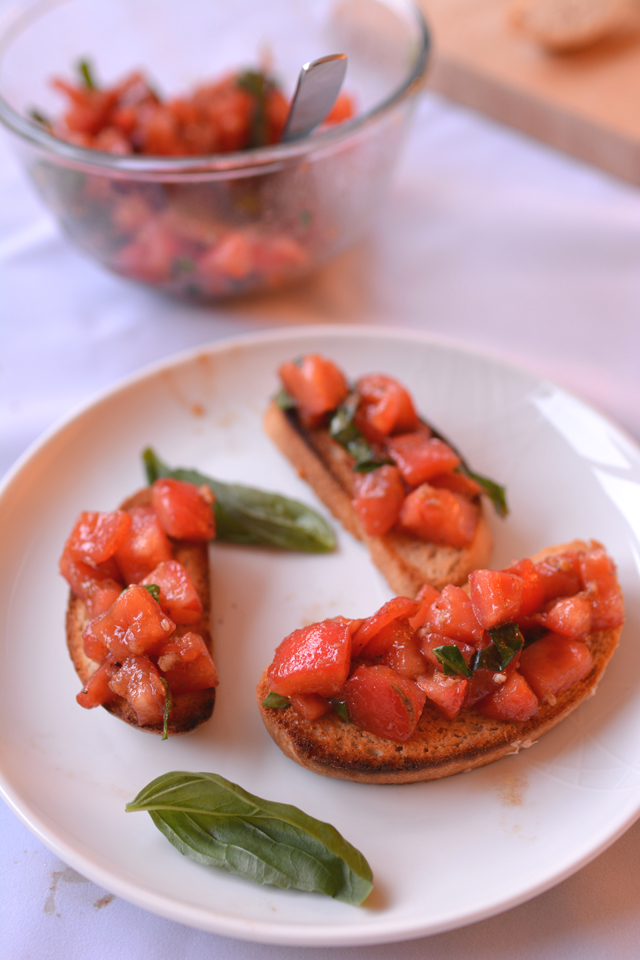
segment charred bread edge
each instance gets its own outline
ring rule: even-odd
[[[305,431],[298,423],[294,412],[287,413],[272,402],[267,409],[264,419],[265,431],[284,455],[290,460],[300,476],[308,482],[320,499],[347,531],[366,545],[373,563],[382,573],[395,594],[414,597],[426,581],[439,590],[449,583],[460,585],[465,582],[470,572],[488,564],[492,548],[492,535],[484,508],[481,502],[479,521],[473,541],[469,546],[461,549],[425,543],[392,531],[380,537],[365,534],[351,504],[351,498],[339,476],[340,466],[344,472],[348,454],[323,431]]]
[[[494,721],[469,708],[451,722],[442,717],[428,701],[415,733],[408,743],[399,744],[376,737],[342,720],[333,712],[314,722],[306,721],[290,708],[280,710],[261,706],[269,691],[266,669],[257,687],[257,700],[264,724],[275,742],[285,754],[307,769],[326,776],[366,783],[406,783],[433,780],[478,768],[528,747],[567,716],[585,700],[594,694],[607,665],[617,646],[622,627],[590,634],[590,647],[594,663],[590,673],[557,698],[555,704],[543,704],[535,717],[522,723]],[[600,546],[594,542],[573,541],[543,551],[531,558],[535,561],[563,552]]]
[[[189,541],[170,540],[174,558],[187,568],[203,606],[203,619],[187,628],[201,635],[210,653],[213,653],[210,626],[210,601],[208,544]],[[168,731],[169,735],[189,732],[211,717],[215,701],[215,687],[188,693],[180,693],[173,696],[173,708],[168,721]],[[69,653],[81,682],[85,685],[98,667],[98,663],[85,655],[82,636],[89,619],[85,603],[70,590],[66,619],[66,633]],[[139,724],[134,711],[125,699],[119,696],[102,705],[107,711],[132,726],[149,732],[163,734],[163,724]],[[150,487],[139,491],[124,501],[119,509],[150,505]]]

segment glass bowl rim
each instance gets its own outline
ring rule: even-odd
[[[241,177],[250,168],[273,167],[283,161],[318,152],[347,140],[419,91],[423,84],[431,51],[431,35],[422,11],[415,0],[402,0],[409,14],[413,16],[418,32],[418,48],[402,82],[383,100],[364,113],[333,128],[289,144],[279,144],[223,154],[177,157],[142,155],[117,155],[71,144],[50,134],[37,123],[17,113],[0,94],[0,118],[10,130],[24,140],[61,161],[66,161],[76,168],[90,168],[118,175],[126,174],[135,178],[151,175],[153,179],[166,175],[172,179],[183,174],[214,174],[232,176],[235,170]],[[0,60],[13,37],[27,28],[29,24],[47,10],[60,5],[67,0],[19,0],[8,8],[0,18]]]

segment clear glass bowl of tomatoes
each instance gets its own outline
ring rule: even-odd
[[[0,27],[0,118],[11,131],[24,167],[68,238],[85,253],[114,272],[167,293],[197,300],[219,299],[277,287],[304,276],[360,238],[373,221],[390,178],[428,62],[429,33],[414,0],[190,0],[188,5],[162,0],[21,0],[4,14]],[[307,139],[287,144],[277,142],[301,65],[329,53],[345,53],[349,60],[345,92],[332,117]]]

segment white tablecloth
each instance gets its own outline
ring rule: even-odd
[[[640,440],[640,192],[429,95],[423,98],[389,197],[372,235],[307,282],[284,292],[217,307],[189,306],[165,299],[108,274],[76,253],[61,237],[12,158],[5,138],[0,143],[0,475],[54,421],[126,374],[182,349],[243,332],[296,324],[349,322],[414,328],[506,358],[558,382],[598,406]],[[174,960],[179,956],[228,960],[279,960],[336,956],[330,949],[278,947],[232,941],[161,919],[108,894],[64,865],[31,836],[9,809],[0,803],[0,957],[7,960],[96,960]],[[443,958],[450,960],[581,960],[637,958],[640,939],[640,823],[602,855],[553,890],[512,911],[463,929],[414,942],[342,951],[353,957]]]

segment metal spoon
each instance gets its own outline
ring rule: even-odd
[[[343,54],[336,54],[320,58],[306,64],[302,67],[281,140],[282,143],[301,139],[309,135],[315,127],[323,121],[333,106],[342,86],[347,68],[347,57]]]

